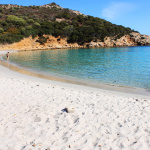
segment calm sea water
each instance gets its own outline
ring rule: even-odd
[[[111,48],[89,49],[80,49],[60,50],[38,51],[34,51],[14,53],[10,55],[10,61],[17,64],[37,71],[44,72],[52,74],[55,74],[67,77],[72,77],[76,79],[80,79],[94,81],[102,83],[118,85],[125,86],[136,87],[146,89],[150,89],[150,47],[148,46],[146,47],[138,47],[116,48]]]

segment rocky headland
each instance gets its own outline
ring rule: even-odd
[[[60,6],[53,2],[54,3],[47,4],[40,6],[22,6],[10,4],[4,5],[0,4],[0,15],[1,19],[0,26],[0,50],[30,50],[49,49],[88,48],[113,47],[137,46],[141,46],[150,45],[150,36],[141,34],[129,28],[126,28],[122,26],[113,24],[103,19],[85,15],[78,11],[67,9]],[[14,43],[12,44],[5,44],[7,43]],[[29,13],[23,13],[27,11]]]
[[[118,39],[117,39],[114,37],[105,37],[103,42],[101,41],[93,41],[89,43],[85,43],[84,45],[80,45],[77,43],[69,43],[67,42],[67,38],[63,38],[57,37],[57,38],[51,35],[45,35],[43,36],[47,38],[47,42],[43,44],[40,44],[38,41],[38,37],[37,37],[33,39],[32,36],[25,38],[19,42],[18,42],[11,44],[1,44],[0,46],[0,50],[29,50],[54,49],[58,49],[77,48],[92,48],[115,47],[119,47],[138,46],[145,46],[150,45],[150,36],[141,34],[139,33],[133,32],[129,35],[125,35]]]

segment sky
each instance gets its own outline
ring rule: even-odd
[[[14,4],[26,6],[35,5],[37,6],[47,4],[54,2],[64,8],[68,8],[74,10],[80,11],[82,13],[86,15],[88,15],[101,18],[115,24],[120,25],[127,27],[129,27],[134,30],[139,32],[142,34],[150,35],[150,0],[31,0],[0,0],[0,4]]]

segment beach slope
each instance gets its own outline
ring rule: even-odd
[[[113,150],[128,149],[137,150],[150,150],[150,97],[117,92],[75,85],[42,79],[25,75],[13,71],[0,65],[0,150],[18,150],[23,149],[27,150],[31,149],[52,150],[65,150],[69,149],[74,150],[80,149],[81,150],[100,150],[98,149],[107,150],[111,149]]]

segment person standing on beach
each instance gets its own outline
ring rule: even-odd
[[[9,53],[8,51],[6,55],[7,59],[9,59]]]

